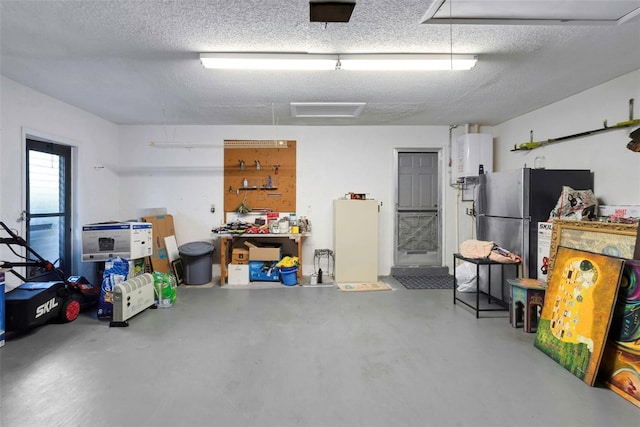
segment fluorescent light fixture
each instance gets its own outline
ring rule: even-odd
[[[200,58],[203,66],[207,68],[222,69],[267,70],[362,70],[385,71],[462,70],[468,70],[474,67],[477,62],[477,55],[441,54],[348,54],[344,55],[292,53],[201,53]]]
[[[200,58],[204,68],[225,69],[266,70],[334,70],[336,67],[336,58],[334,55],[298,54],[280,54],[258,53],[201,53]]]
[[[474,67],[477,62],[477,55],[472,55],[429,54],[357,54],[353,55],[341,55],[339,58],[342,70],[367,70],[390,71],[411,71],[416,70],[420,71],[435,70],[468,70]]]

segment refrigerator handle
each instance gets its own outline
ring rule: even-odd
[[[483,182],[485,177],[481,176],[476,186],[475,191],[475,210],[478,215],[482,215],[486,214],[486,209],[484,201],[485,193],[485,185]]]

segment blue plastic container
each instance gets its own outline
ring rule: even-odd
[[[280,269],[280,273],[281,279],[283,284],[287,286],[293,286],[297,284],[297,273],[298,267],[285,267]]]

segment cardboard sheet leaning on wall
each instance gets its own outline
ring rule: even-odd
[[[166,237],[175,235],[174,223],[172,215],[168,214],[161,215],[141,217],[141,222],[148,222],[152,224],[153,234],[153,253],[150,258],[152,271],[156,272],[169,273],[171,266],[169,255],[165,240]]]

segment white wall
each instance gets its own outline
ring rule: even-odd
[[[98,168],[104,163],[115,162],[118,155],[118,126],[64,103],[58,101],[1,76],[0,85],[0,102],[1,108],[0,187],[1,200],[0,207],[0,220],[24,236],[24,223],[17,221],[24,207],[24,135],[27,134],[75,147],[73,154],[76,160],[74,173],[77,186],[74,190],[76,197],[73,212],[74,248],[79,248],[79,228],[82,224],[117,217],[118,211],[119,176],[111,171]],[[79,253],[74,252],[74,273],[89,274],[91,265],[79,263]],[[0,259],[11,259],[5,244],[0,249]],[[8,275],[6,280],[11,281],[12,275]]]
[[[594,171],[594,192],[602,204],[631,204],[640,205],[640,155],[625,148],[630,139],[628,134],[639,126],[605,132],[581,138],[563,141],[530,151],[510,152],[514,145],[529,141],[529,131],[533,129],[535,141],[564,136],[596,129],[603,127],[603,120],[607,119],[609,125],[629,120],[629,99],[633,98],[635,102],[634,119],[640,118],[640,70],[633,72],[548,106],[506,122],[493,128],[494,140],[494,162],[497,170],[509,170],[525,166],[533,167],[535,156],[542,156],[546,157],[546,167],[550,169],[589,169]]]
[[[134,218],[139,209],[165,207],[174,217],[178,245],[197,240],[215,241],[212,229],[225,222],[222,210],[224,193],[223,182],[223,140],[228,139],[271,139],[277,131],[277,139],[297,140],[297,215],[309,217],[313,228],[312,236],[305,240],[303,247],[303,274],[310,274],[313,270],[313,249],[333,248],[333,223],[332,202],[349,191],[367,193],[383,203],[380,218],[379,243],[379,275],[389,274],[393,261],[394,218],[393,214],[395,173],[394,149],[421,148],[438,149],[442,151],[443,164],[442,169],[443,182],[445,242],[443,252],[444,263],[448,265],[455,245],[453,216],[450,210],[455,208],[455,191],[447,186],[448,174],[448,127],[280,127],[274,130],[273,126],[122,126],[120,130],[121,157],[118,167],[121,172],[120,217]],[[150,141],[168,141],[200,144],[210,144],[218,147],[209,149],[162,149],[151,146]],[[216,214],[211,214],[209,210],[212,203],[217,206]]]
[[[23,234],[22,224],[16,221],[24,207],[22,186],[24,142],[23,133],[28,132],[76,147],[77,183],[74,216],[74,247],[78,248],[79,226],[90,222],[136,218],[139,209],[165,207],[175,216],[178,244],[204,239],[213,241],[211,230],[223,222],[223,195],[222,144],[224,139],[292,139],[298,141],[298,173],[297,192],[298,216],[309,216],[313,226],[313,235],[305,244],[303,273],[310,274],[314,248],[333,248],[331,201],[349,191],[369,193],[384,204],[381,214],[379,274],[388,274],[393,261],[394,148],[420,148],[442,149],[442,172],[444,240],[443,263],[451,268],[451,254],[457,250],[456,229],[459,242],[473,237],[472,220],[463,213],[470,203],[459,203],[460,226],[456,228],[456,190],[448,186],[449,134],[447,126],[403,127],[297,127],[187,126],[118,126],[1,77],[0,219]],[[559,143],[527,152],[511,152],[512,146],[529,140],[529,131],[533,129],[535,141],[600,128],[605,118],[612,124],[629,119],[628,100],[634,97],[640,110],[640,74],[640,70],[494,127],[479,130],[495,135],[494,170],[507,170],[532,165],[536,156],[544,154],[548,168],[589,168],[595,172],[595,193],[604,204],[640,204],[640,154],[626,150],[630,128]],[[152,148],[149,144],[151,140],[214,144],[219,148],[186,150]],[[212,203],[218,207],[215,215],[208,212]],[[0,255],[6,260],[7,249],[0,246]],[[75,269],[82,275],[85,264]],[[457,128],[454,138],[464,130]]]

